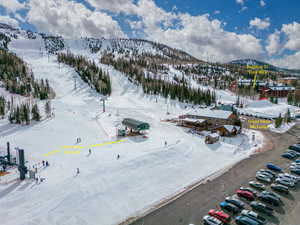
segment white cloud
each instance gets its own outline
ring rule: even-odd
[[[9,13],[18,11],[19,10],[25,8],[25,5],[24,4],[19,2],[18,0],[0,0],[0,6],[3,6]]]
[[[266,49],[269,55],[272,55],[276,53],[280,50],[281,46],[280,41],[280,36],[281,32],[277,30],[276,31],[268,36],[267,44]]]
[[[249,23],[250,27],[256,27],[258,29],[262,30],[268,28],[270,25],[270,20],[269,18],[263,19],[262,19],[255,17],[252,21],[251,19]]]
[[[278,59],[273,59],[269,60],[269,64],[270,63],[276,66],[285,68],[294,69],[300,69],[300,51],[297,52],[291,55],[286,55]]]
[[[245,6],[244,6],[239,10],[239,14],[240,13],[247,10],[249,8]]]
[[[19,25],[18,21],[8,16],[0,16],[0,23],[8,24],[9,25],[15,28],[18,28],[19,26]]]
[[[135,30],[138,29],[142,29],[143,28],[143,24],[142,21],[132,21],[128,20],[127,22],[129,23],[131,29]]]
[[[263,7],[266,5],[265,1],[264,0],[260,0],[260,6]]]
[[[73,38],[82,36],[97,37],[104,37],[108,38],[115,37],[125,37],[125,36],[117,22],[112,19],[112,17],[103,12],[91,11],[81,4],[66,0],[31,0],[28,2],[29,10],[27,17],[27,21],[36,26],[39,31],[60,35],[69,38]]]
[[[243,5],[244,5],[245,1],[246,0],[236,0],[236,3]]]
[[[201,59],[226,62],[237,58],[252,57],[259,58],[263,51],[260,40],[251,35],[247,34],[239,35],[233,32],[225,31],[222,27],[222,22],[218,20],[209,20],[208,15],[196,16],[192,16],[188,14],[181,14],[177,16],[181,22],[181,29],[169,28],[164,30],[158,27],[154,29],[146,29],[145,31],[149,39],[164,43],[173,47],[182,49]]]
[[[285,34],[287,38],[287,42],[285,43],[284,48],[291,50],[300,50],[300,24],[296,22],[294,22],[290,24],[284,24],[282,27],[281,31]]]
[[[95,8],[99,10],[109,10],[109,11],[118,13],[122,12],[126,14],[130,14],[135,13],[136,9],[137,6],[131,1],[133,0],[85,0],[89,3]]]

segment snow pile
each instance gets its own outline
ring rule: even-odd
[[[271,103],[269,100],[257,100],[259,101],[254,101],[249,103],[247,107],[252,108],[261,108],[272,107],[276,104]]]
[[[290,122],[292,123],[285,123],[280,126],[281,127],[275,128],[275,126],[276,125],[272,124],[269,126],[269,130],[276,133],[284,133],[288,131],[290,129],[297,123],[294,122]]]

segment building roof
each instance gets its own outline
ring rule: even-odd
[[[284,91],[295,90],[295,88],[290,86],[271,86],[268,88],[274,91]]]
[[[122,122],[123,125],[131,128],[137,130],[146,130],[150,128],[150,125],[148,123],[144,122],[129,118],[125,118]]]
[[[216,138],[220,136],[218,133],[211,133],[206,136],[209,136],[213,138]]]
[[[233,132],[234,129],[238,130],[241,128],[238,126],[228,125],[224,125],[224,127],[227,131],[232,132]]]
[[[232,112],[231,111],[219,110],[204,109],[200,109],[198,110],[194,110],[189,113],[188,114],[188,115],[195,116],[204,117],[213,118],[224,119],[228,119],[232,114]]]
[[[181,121],[195,123],[202,123],[206,121],[207,120],[201,119],[196,119],[188,118],[184,118],[186,119],[181,119]]]

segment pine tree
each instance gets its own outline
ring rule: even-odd
[[[286,115],[286,122],[289,123],[291,122],[291,114],[289,108],[288,109]]]
[[[47,118],[51,117],[51,102],[48,100],[45,105],[45,112],[47,116]]]
[[[38,104],[34,104],[31,111],[32,117],[32,119],[36,121],[40,121],[40,116],[39,109],[37,105]]]
[[[281,126],[282,122],[282,120],[281,113],[280,113],[278,118],[276,118],[275,123],[275,127],[278,128]]]

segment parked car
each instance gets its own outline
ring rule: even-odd
[[[290,153],[284,153],[281,155],[283,158],[290,159],[294,159],[296,156]]]
[[[265,205],[265,204],[255,201],[254,201],[250,203],[251,208],[259,212],[263,213],[267,215],[273,215],[273,208],[270,207]]]
[[[259,200],[270,204],[274,206],[278,206],[280,205],[280,201],[275,197],[273,195],[265,194],[259,194],[258,197]]]
[[[230,223],[231,219],[231,216],[222,211],[219,210],[219,211],[212,209],[211,210],[210,209],[208,213],[211,217],[212,216],[216,218],[224,223]]]
[[[234,214],[236,214],[240,212],[240,209],[234,205],[226,202],[221,202],[220,205],[221,208],[225,210]]]
[[[300,177],[298,176],[292,175],[288,173],[282,173],[278,175],[278,178],[282,178],[281,177],[290,179],[296,183],[298,183],[300,179]]]
[[[245,205],[242,201],[239,200],[232,197],[227,197],[226,196],[225,201],[234,205],[241,209],[243,209]]]
[[[288,149],[298,151],[296,152],[300,152],[300,146],[298,145],[291,145],[291,147],[290,145]]]
[[[276,181],[276,183],[284,185],[290,187],[294,187],[295,186],[294,182],[293,182],[290,180],[284,179],[282,178],[278,178],[274,181]]]
[[[269,174],[273,176],[274,178],[276,175],[276,174],[270,170],[265,169],[261,169],[257,172],[264,172]]]
[[[267,163],[266,165],[268,169],[278,172],[281,172],[282,170],[282,168],[278,167],[280,166],[275,165],[272,163]],[[300,148],[299,149],[300,151]]]
[[[269,191],[264,191],[260,193],[262,194],[269,195],[273,196],[273,197],[278,199],[278,201],[281,201],[281,199],[279,195],[273,192]]]
[[[300,163],[300,160],[296,160],[293,162],[297,163]]]
[[[271,178],[263,174],[259,173],[258,174],[257,172],[256,177],[257,180],[265,182],[270,183],[272,182]]]
[[[253,195],[254,194],[248,191],[238,190],[237,189],[236,193],[239,197],[247,199],[248,201],[252,201],[255,200],[255,196]]]
[[[290,171],[298,175],[300,175],[300,168],[290,168]]]
[[[257,195],[257,191],[254,190],[254,189],[247,187],[243,187],[243,186],[239,188],[240,190],[245,191],[251,192],[255,197]]]
[[[295,155],[295,157],[299,157],[300,156],[300,152],[298,152],[294,150],[287,150],[286,153],[289,153]]]
[[[261,174],[268,177],[272,180],[275,176],[274,176],[269,173],[262,171],[263,172],[259,171],[255,174]]]
[[[265,190],[265,185],[262,184],[258,182],[252,181],[251,182],[250,180],[249,185],[259,190]]]
[[[255,220],[261,225],[267,224],[266,223],[266,219],[262,217],[256,213],[252,211],[248,210],[242,210],[241,214],[242,216],[246,216]]]
[[[207,215],[203,217],[204,224],[207,225],[223,225],[223,222],[214,217]]]
[[[286,186],[279,184],[271,184],[271,188],[275,191],[277,191],[281,193],[288,194],[289,192],[289,188]]]
[[[299,168],[300,164],[299,162],[294,162],[290,164],[292,165],[290,166],[298,166]]]
[[[249,217],[245,216],[240,216],[236,217],[235,221],[237,225],[260,225],[257,221]]]

